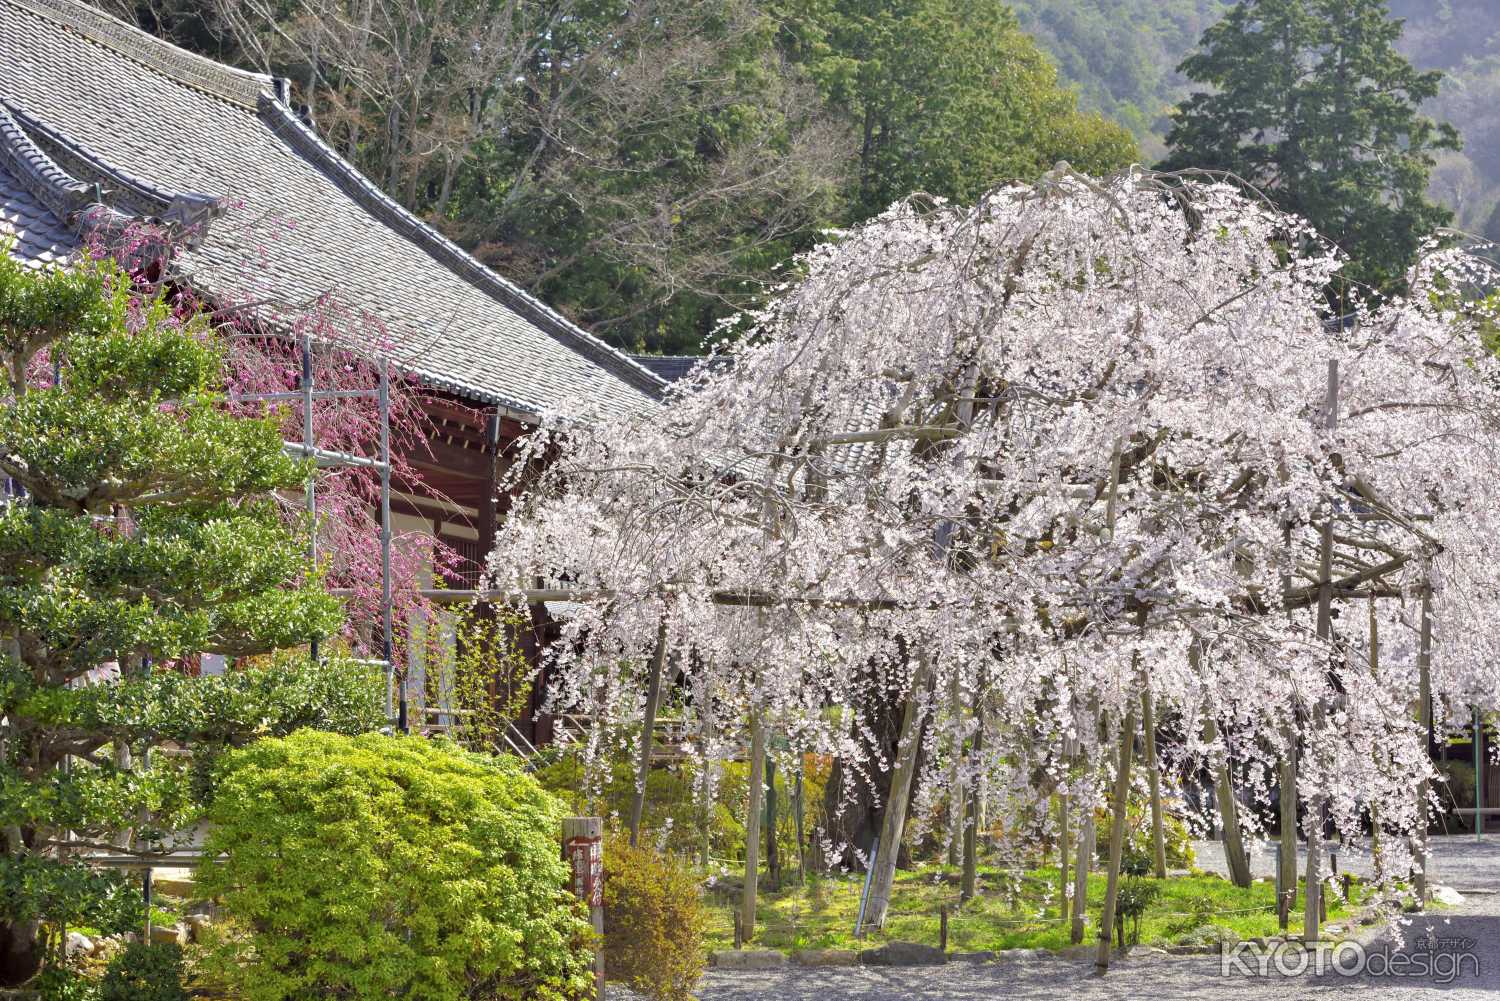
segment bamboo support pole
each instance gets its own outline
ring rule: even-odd
[[[1107,971],[1110,962],[1111,942],[1118,903],[1119,881],[1123,851],[1126,816],[1137,715],[1135,704],[1131,702],[1121,727],[1115,783],[1111,806],[1111,827],[1106,891],[1098,931],[1098,950],[1095,963],[1096,971],[1102,974]]]

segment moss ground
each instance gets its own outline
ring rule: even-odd
[[[926,866],[898,873],[886,927],[859,941],[853,935],[863,880],[855,876],[810,878],[805,885],[790,880],[779,890],[761,890],[758,901],[754,946],[791,951],[820,948],[861,949],[894,940],[939,944],[941,906],[950,905],[949,949],[963,951],[1035,948],[1060,949],[1071,944],[1069,925],[1059,920],[1056,866],[1022,870],[981,867],[978,897],[958,908],[957,871],[946,867]],[[1167,945],[1187,941],[1200,929],[1213,925],[1243,939],[1278,934],[1274,885],[1261,881],[1244,890],[1217,876],[1197,873],[1160,880],[1141,878],[1142,883],[1155,884],[1157,893],[1140,919],[1138,934],[1141,944]],[[739,897],[737,882],[725,880],[709,891],[707,945],[711,950],[733,946],[733,916]],[[1091,875],[1088,888],[1089,941],[1093,941],[1105,890],[1104,876]],[[1329,919],[1343,915],[1349,905],[1329,897]],[[1300,899],[1289,932],[1301,932]],[[1361,891],[1356,883],[1351,895],[1357,904]]]

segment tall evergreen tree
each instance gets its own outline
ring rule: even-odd
[[[357,732],[380,724],[379,689],[348,663],[309,660],[291,648],[339,629],[343,611],[309,566],[305,538],[284,524],[271,494],[300,488],[306,469],[285,455],[277,418],[238,416],[226,408],[216,336],[202,317],[183,318],[164,298],[139,298],[128,278],[103,265],[33,273],[0,245],[0,470],[14,489],[0,501],[0,988],[24,983],[44,962],[62,959],[62,928],[85,926],[112,933],[137,926],[136,894],[110,872],[93,870],[69,854],[81,848],[149,855],[192,826],[211,754],[228,744],[309,725]],[[178,661],[203,650],[237,657],[284,650],[279,666],[199,678],[174,669]],[[166,742],[194,757],[148,753]]]
[[[1304,216],[1353,257],[1345,277],[1385,292],[1397,287],[1423,236],[1451,221],[1451,213],[1425,197],[1436,150],[1461,148],[1457,130],[1419,115],[1419,105],[1437,94],[1442,74],[1418,71],[1395,49],[1404,23],[1389,16],[1386,0],[1241,0],[1225,19],[1206,31],[1198,49],[1178,68],[1195,82],[1214,88],[1195,93],[1181,105],[1168,139],[1167,169],[1198,167],[1231,171],[1268,193],[1281,207]],[[1363,286],[1351,283],[1341,286],[1341,297]]]

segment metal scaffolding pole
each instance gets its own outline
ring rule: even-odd
[[[390,714],[389,705],[392,683],[395,678],[393,647],[391,556],[389,402],[389,366],[383,357],[380,362],[379,401],[380,427],[381,542],[382,604],[382,648],[385,665],[388,718]],[[409,719],[406,686],[403,672],[400,691],[398,725],[402,733],[409,732]]]
[[[300,345],[301,363],[301,382],[300,389],[303,406],[303,447],[305,454],[311,455],[314,451],[314,420],[313,416],[314,384],[312,346],[310,334],[304,334]],[[309,564],[315,566],[317,557],[316,496],[316,465],[308,473],[305,491],[305,504],[309,519]],[[319,659],[320,637],[314,636],[309,638],[310,657],[315,661]]]

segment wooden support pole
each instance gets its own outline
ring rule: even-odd
[[[1070,807],[1068,794],[1059,794],[1058,801],[1060,819],[1059,825],[1059,919],[1061,923],[1069,923],[1069,852],[1070,848],[1069,811]]]
[[[1164,813],[1161,792],[1161,776],[1155,736],[1156,725],[1152,695],[1149,681],[1142,687],[1142,718],[1146,759],[1149,781],[1154,875],[1159,879],[1165,879],[1167,874],[1165,846]]]
[[[761,818],[762,814],[765,752],[765,732],[759,709],[753,709],[751,716],[751,736],[749,790],[749,800],[746,824],[746,868],[741,910],[742,924],[746,941],[754,938],[755,930]]]
[[[1074,870],[1074,885],[1070,939],[1073,944],[1083,943],[1087,910],[1088,879],[1096,847],[1096,822],[1093,808],[1085,807],[1083,811],[1083,820],[1076,851],[1076,860]]]
[[[940,907],[940,951],[947,953],[949,933],[949,905],[945,903]]]
[[[919,703],[927,686],[928,672],[925,662],[920,662],[914,674],[903,718],[890,791],[887,797],[878,850],[875,860],[865,924],[870,927],[882,928],[890,904],[897,861],[903,837],[906,814],[914,781],[922,726],[922,713]]]
[[[1280,762],[1280,851],[1278,857],[1278,869],[1281,898],[1278,902],[1278,919],[1281,930],[1287,930],[1291,910],[1295,907],[1297,898],[1297,826],[1296,755],[1295,736],[1289,726],[1283,735],[1287,745]]]
[[[1110,853],[1105,895],[1098,933],[1098,950],[1095,964],[1097,972],[1101,974],[1107,971],[1110,961],[1111,941],[1117,910],[1119,885],[1135,732],[1137,721],[1136,707],[1132,700],[1122,724],[1118,752],[1115,784],[1111,807]]]
[[[603,820],[596,817],[563,818],[562,833],[564,858],[569,862],[571,890],[574,894],[588,903],[595,940],[595,978],[594,1001],[602,1001],[604,994],[604,966],[603,865],[602,850]]]
[[[639,748],[636,787],[633,799],[629,824],[629,842],[632,847],[637,847],[644,807],[647,783],[650,770],[655,721],[657,713],[666,651],[667,625],[664,617],[659,625],[654,652],[650,663],[647,695]]]
[[[952,729],[952,744],[950,751],[948,794],[949,835],[947,849],[947,862],[951,867],[961,864],[962,833],[967,806],[961,775],[961,764],[964,748],[961,723],[963,712],[962,697],[958,670],[954,669],[951,673],[949,683],[949,701],[950,725]]]
[[[779,891],[781,883],[781,864],[777,833],[777,800],[775,768],[775,761],[773,757],[768,756],[765,763],[766,839],[766,863],[771,892]]]
[[[1323,910],[1321,899],[1321,860],[1324,830],[1324,797],[1317,794],[1307,806],[1307,855],[1304,891],[1304,942],[1318,941]],[[1319,560],[1317,614],[1317,635],[1324,640],[1331,640],[1333,519],[1331,512],[1321,528]],[[1332,359],[1328,362],[1327,389],[1324,411],[1326,428],[1336,430],[1338,419],[1338,360]],[[1321,700],[1313,706],[1312,732],[1318,734],[1326,718],[1326,709]]]
[[[1424,749],[1428,747],[1429,733],[1431,725],[1431,586],[1430,579],[1424,579],[1421,591],[1419,646],[1417,662],[1419,676],[1417,718],[1423,735]],[[1424,909],[1428,898],[1428,781],[1424,778],[1417,787],[1417,810],[1418,818],[1415,849],[1417,906]],[[1372,641],[1374,631],[1372,602]],[[1372,642],[1372,659],[1376,656]]]
[[[805,805],[804,800],[804,778],[801,756],[799,762],[795,778],[793,807],[798,854],[798,883],[806,883],[807,870],[806,843],[804,828]]]
[[[980,798],[980,784],[975,780],[967,792],[963,836],[963,865],[960,902],[967,902],[975,896],[977,891],[977,863]],[[977,714],[978,727],[974,739],[973,748],[976,759],[982,755],[984,734],[984,715],[981,709]]]

